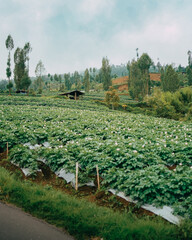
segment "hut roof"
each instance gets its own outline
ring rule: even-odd
[[[66,95],[70,95],[75,96],[75,94],[78,96],[85,94],[85,93],[78,90],[75,90],[73,91],[61,94],[59,95],[65,96]]]

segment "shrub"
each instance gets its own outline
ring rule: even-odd
[[[167,118],[171,118],[177,120],[184,118],[187,120],[191,118],[191,114],[192,90],[189,86],[185,88],[181,89],[174,93],[168,92],[162,92],[159,88],[155,88],[153,94],[150,96],[145,97],[145,101],[148,107],[150,107],[155,110],[156,116]]]

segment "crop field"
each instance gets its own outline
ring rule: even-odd
[[[174,207],[176,213],[192,219],[192,207],[191,207],[192,195],[192,123],[187,123],[135,114],[124,112],[112,111],[103,106],[100,106],[90,101],[75,101],[59,99],[27,97],[23,96],[19,97],[13,97],[0,96],[0,152],[5,151],[7,142],[9,143],[10,151],[9,160],[23,168],[30,168],[31,173],[35,173],[38,169],[37,159],[43,161],[55,172],[63,168],[68,171],[74,173],[76,162],[80,164],[80,182],[88,182],[96,173],[95,166],[98,165],[102,181],[103,187],[116,189],[125,193],[125,194],[142,203],[154,204],[156,206],[161,206],[166,205]]]

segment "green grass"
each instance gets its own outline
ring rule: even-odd
[[[24,210],[57,226],[64,228],[77,237],[77,239],[86,239],[87,236],[99,236],[109,240],[122,240],[126,239],[133,240],[167,240],[188,239],[191,230],[191,226],[187,226],[186,230],[182,230],[178,227],[157,219],[150,220],[146,217],[141,219],[137,218],[130,213],[119,213],[103,207],[99,207],[92,203],[82,200],[77,199],[71,196],[67,195],[60,191],[57,191],[49,186],[44,187],[28,181],[21,181],[16,175],[12,175],[6,170],[0,167],[0,199],[3,199],[16,205],[23,208]],[[186,238],[183,237],[185,232]]]

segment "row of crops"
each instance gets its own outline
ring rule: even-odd
[[[0,96],[0,143],[1,151],[5,150],[7,141],[11,147],[10,156],[10,160],[23,168],[30,168],[32,173],[36,172],[38,169],[37,159],[43,161],[55,172],[63,168],[71,172],[75,172],[75,165],[78,161],[80,165],[80,182],[88,182],[95,174],[95,165],[99,166],[100,173],[103,179],[102,185],[106,187],[116,189],[137,200],[141,203],[153,204],[157,206],[169,205],[174,207],[176,213],[192,219],[192,207],[191,207],[192,195],[192,123],[186,123],[163,119],[114,111],[110,111],[106,108],[87,101],[73,101],[61,99],[32,98],[24,97],[10,97]]]
[[[83,100],[79,101],[73,101],[68,99],[64,99],[64,98],[60,96],[48,97],[38,97],[20,96],[16,97],[14,96],[8,97],[4,96],[0,96],[0,104],[3,105],[19,105],[17,106],[27,105],[39,107],[39,106],[56,107],[68,108],[75,109],[85,109],[94,110],[94,111],[98,109],[98,104],[94,103],[94,97],[86,97],[89,99],[84,98]],[[99,111],[106,111],[107,108],[104,106],[100,106],[99,109]]]

